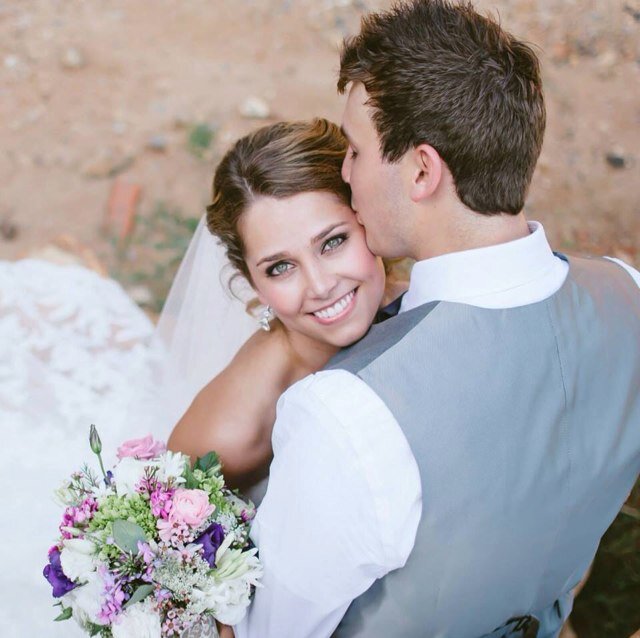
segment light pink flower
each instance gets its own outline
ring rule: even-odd
[[[165,444],[159,441],[154,441],[152,434],[145,437],[126,441],[118,448],[117,453],[118,458],[122,459],[126,457],[131,457],[142,460],[147,460],[156,457],[167,449]]]
[[[172,499],[172,504],[168,520],[184,522],[190,527],[195,528],[200,526],[215,510],[215,506],[209,503],[209,498],[206,491],[198,489],[189,489],[179,488],[175,490]]]

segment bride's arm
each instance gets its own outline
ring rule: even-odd
[[[277,362],[273,345],[258,333],[245,344],[228,367],[203,388],[175,427],[168,441],[169,449],[189,454],[193,458],[203,455],[212,450],[218,453],[222,461],[225,478],[231,487],[243,489],[256,483],[266,475],[272,457],[271,440],[272,425],[275,418],[275,406],[281,390],[275,381],[276,371],[270,368]]]

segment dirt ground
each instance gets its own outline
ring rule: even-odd
[[[356,32],[362,13],[390,6],[389,0],[0,0],[0,259],[15,259],[33,252],[62,234],[77,240],[112,270],[119,257],[104,227],[108,203],[115,181],[141,190],[136,213],[149,220],[160,210],[187,217],[200,217],[208,201],[211,176],[217,160],[234,139],[259,125],[281,119],[302,119],[318,115],[340,121],[343,100],[334,90],[341,38]],[[543,222],[557,250],[609,255],[640,264],[640,0],[478,0],[480,9],[497,12],[508,29],[538,46],[546,84],[548,125],[545,144],[528,200],[527,215]],[[605,616],[602,592],[640,587],[637,572],[619,578],[608,565],[590,579],[596,593],[581,595],[587,610],[576,618],[581,637],[627,636],[638,622],[633,595],[625,594],[614,615],[627,620],[624,630],[603,630],[594,618]],[[614,559],[625,567],[637,554],[637,521],[631,531],[624,530],[629,555],[616,549]],[[150,251],[139,253],[137,259],[162,260]],[[612,579],[624,578],[613,588]]]
[[[102,228],[108,199],[115,177],[141,187],[138,214],[147,215],[160,202],[197,218],[207,202],[212,168],[223,150],[239,135],[265,122],[321,115],[339,121],[343,101],[335,91],[338,46],[343,36],[356,31],[361,13],[391,5],[381,0],[11,0],[0,3],[0,258],[15,259],[60,234],[70,234],[108,260],[110,248]],[[528,216],[543,221],[557,248],[582,252],[602,252],[640,263],[640,3],[636,0],[481,0],[479,8],[499,12],[503,23],[513,32],[538,45],[545,75],[549,119],[545,145],[528,201]],[[215,132],[212,145],[198,158],[187,139],[194,126],[205,124]],[[241,114],[248,98],[260,99],[253,115]]]
[[[357,31],[361,13],[390,6],[386,0],[0,0],[0,259],[17,259],[64,234],[76,239],[108,266],[118,259],[105,227],[106,209],[116,179],[141,190],[136,212],[147,219],[160,209],[199,218],[208,202],[210,181],[215,162],[234,139],[261,124],[281,119],[301,119],[319,115],[339,121],[343,102],[335,90],[339,45],[343,37]],[[478,0],[477,7],[499,13],[506,28],[537,45],[543,65],[548,109],[546,141],[526,206],[529,217],[543,222],[557,250],[611,255],[640,267],[640,0]],[[583,619],[581,636],[603,636],[585,631],[592,621]],[[605,589],[610,587],[610,571],[604,570]],[[634,623],[627,611],[618,613]]]

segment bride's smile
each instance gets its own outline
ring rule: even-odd
[[[246,260],[253,284],[261,302],[269,306],[287,329],[333,346],[345,346],[361,338],[367,331],[379,306],[384,290],[384,268],[381,261],[372,254],[367,247],[363,228],[359,225],[351,208],[329,192],[314,191],[300,193],[286,198],[260,197],[253,202],[241,219],[239,226],[245,249]]]

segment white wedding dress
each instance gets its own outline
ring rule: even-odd
[[[201,223],[179,272],[157,329],[116,282],[78,266],[62,266],[35,260],[0,263],[0,485],[2,490],[0,576],[0,634],[5,638],[31,636],[82,636],[74,621],[52,622],[57,613],[49,586],[42,574],[49,548],[56,539],[63,508],[53,500],[53,490],[86,461],[97,467],[88,443],[89,425],[95,423],[102,439],[106,466],[114,462],[116,447],[124,440],[151,433],[163,440],[200,387],[222,369],[256,326],[239,302],[223,292],[219,276],[225,258]]]

